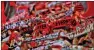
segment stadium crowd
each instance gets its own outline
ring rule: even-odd
[[[85,18],[82,16],[86,10],[85,11],[84,5],[80,2],[75,2],[77,1],[73,2],[67,1],[66,2],[62,1],[62,2],[57,1],[47,2],[49,1],[33,2],[35,1],[29,2],[21,2],[18,1],[10,3],[10,6],[14,7],[16,11],[15,10],[15,14],[5,23],[7,24],[2,24],[1,27],[2,27],[1,30],[2,32],[1,33],[2,37],[1,35],[2,50],[93,50],[94,48],[94,34],[93,36],[94,30],[94,16],[90,16],[89,18]],[[86,29],[90,31],[85,32],[83,35],[76,37],[74,37],[75,35],[80,34],[86,30]],[[70,38],[67,34],[71,33],[72,31],[73,38]],[[13,4],[14,3],[16,4]]]

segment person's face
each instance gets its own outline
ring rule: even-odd
[[[63,40],[61,37],[60,40]]]
[[[79,16],[80,14],[79,10],[78,12],[77,10],[75,13],[76,16]]]
[[[31,23],[28,23],[28,26],[31,26]]]
[[[11,33],[11,31],[9,29],[8,32],[9,36]]]
[[[84,14],[86,12],[82,11],[81,10],[81,14]]]
[[[65,7],[66,12],[68,9],[69,11],[69,7]]]
[[[80,16],[80,15],[84,14],[84,11],[78,12],[80,11],[76,11],[75,14],[76,16]]]

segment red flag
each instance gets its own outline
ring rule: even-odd
[[[16,7],[14,6],[16,6],[15,1],[10,1],[10,6]]]
[[[19,9],[28,9],[28,6],[20,6]]]
[[[84,17],[93,16],[94,16],[94,10],[93,12],[94,6],[94,2],[89,2],[88,0],[87,5],[88,9],[86,10],[85,14],[83,14]]]
[[[36,10],[41,10],[46,8],[45,3],[46,2],[38,2],[35,7]]]
[[[4,13],[5,9],[4,4],[4,2],[1,2],[1,23],[4,24],[6,23],[6,17]]]

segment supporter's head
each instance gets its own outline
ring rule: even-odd
[[[31,23],[28,23],[28,26],[31,26]]]
[[[63,8],[65,5],[64,1],[62,4],[61,2]]]
[[[55,6],[53,6],[49,8],[50,12],[53,11],[55,11]]]
[[[64,37],[60,37],[59,40],[65,40],[65,38]]]
[[[64,7],[67,12],[69,9],[69,7],[65,7],[67,6]]]
[[[56,4],[55,9],[55,11],[60,11],[62,8],[61,4]]]
[[[72,6],[71,7],[72,3],[70,2],[65,2],[65,6],[64,6],[66,11],[70,9]]]
[[[8,33],[9,35],[14,31],[10,29],[9,28]]]
[[[21,50],[28,50],[28,47],[27,42],[22,42],[21,46]]]
[[[65,15],[65,13],[61,13],[57,16],[64,17]]]
[[[76,5],[74,9],[75,15],[80,16],[78,15],[84,14],[84,8],[82,4],[77,4],[79,5]]]
[[[14,31],[15,34],[19,34],[19,32],[18,31]]]
[[[74,45],[78,45],[78,38],[74,38],[72,44]]]
[[[72,4],[72,2],[70,1],[66,1],[65,4],[65,6],[70,8]]]

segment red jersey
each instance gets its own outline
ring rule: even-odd
[[[8,45],[5,43],[3,43],[1,49],[2,50],[8,50]]]
[[[16,39],[17,41],[17,34],[15,33],[11,33],[10,37],[9,38],[9,42],[12,42],[10,41]]]
[[[34,41],[33,40],[30,44],[31,47],[36,47],[37,45],[38,44]]]

